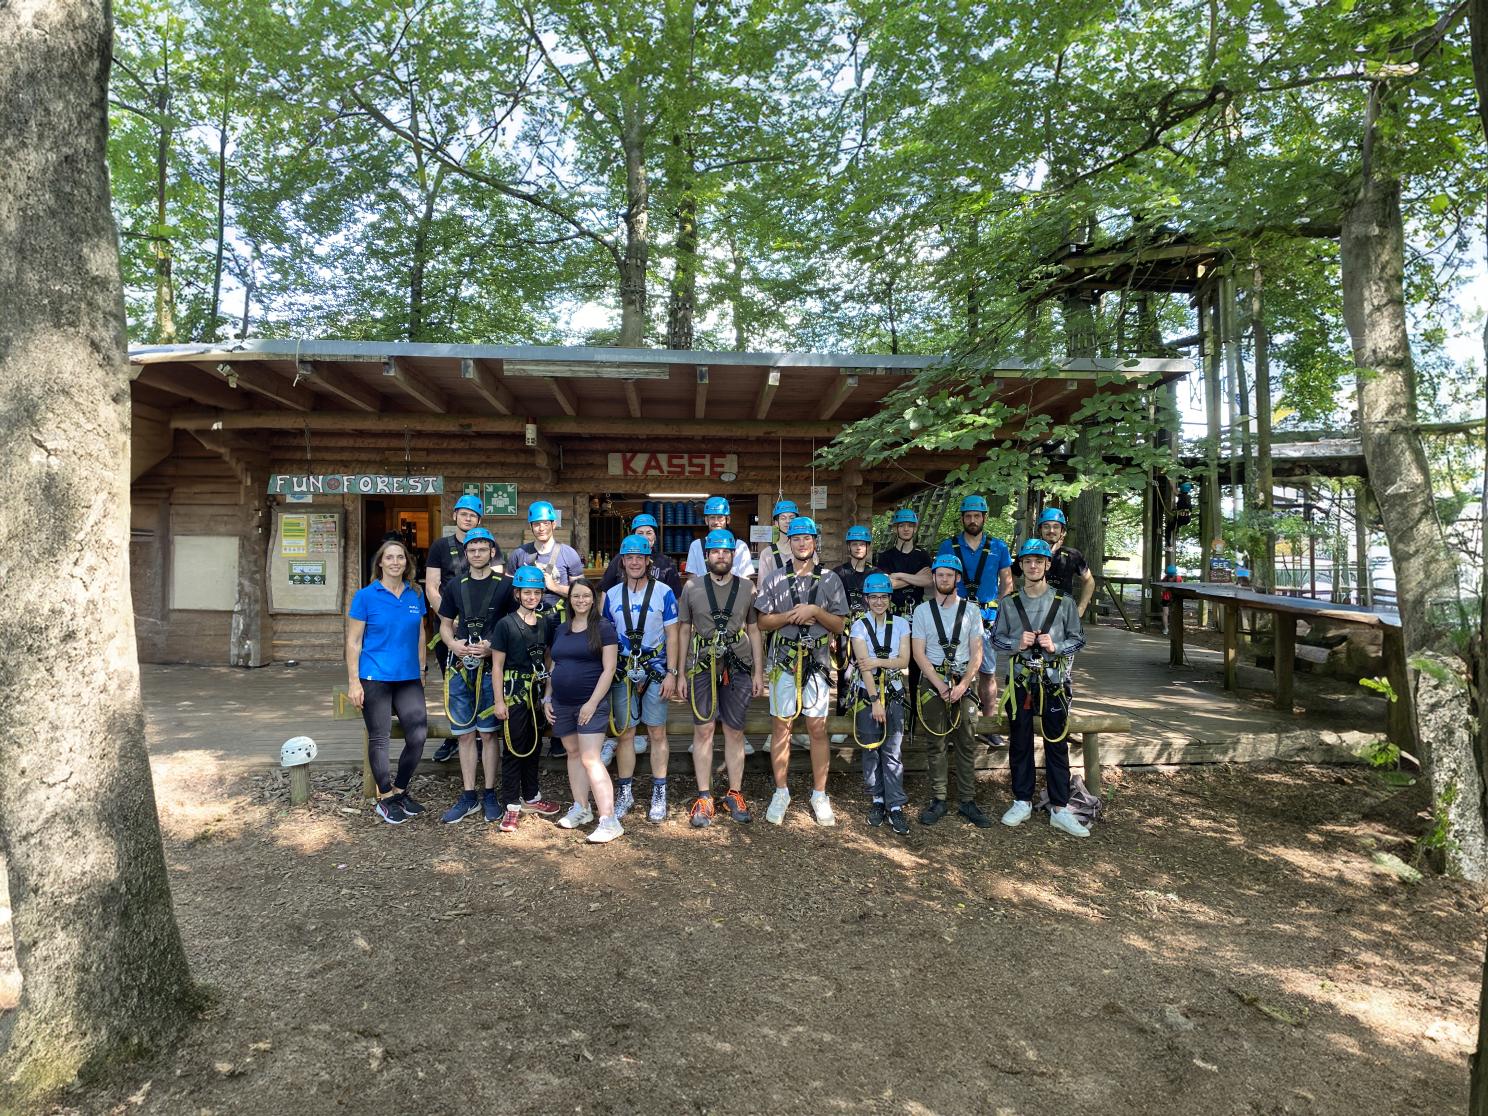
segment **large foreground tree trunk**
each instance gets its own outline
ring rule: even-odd
[[[1488,844],[1485,840],[1482,791],[1473,731],[1467,716],[1461,659],[1443,652],[1443,634],[1432,618],[1432,602],[1455,597],[1454,565],[1435,507],[1431,477],[1416,424],[1415,389],[1403,290],[1404,242],[1399,179],[1372,173],[1366,156],[1361,190],[1344,217],[1341,244],[1344,311],[1357,367],[1360,426],[1369,480],[1382,514],[1393,561],[1407,658],[1428,663],[1428,670],[1409,670],[1414,684],[1400,699],[1412,701],[1419,743],[1436,806],[1445,811],[1449,825],[1448,869],[1471,880],[1488,880]]]
[[[0,823],[0,850],[6,859],[18,963],[23,981],[20,1005],[0,1025],[0,1111],[31,1111],[38,1097],[177,1035],[196,1000],[171,904],[144,736],[127,566],[129,393],[116,233],[110,211],[105,159],[105,94],[111,36],[108,4],[83,0],[13,0],[0,6],[0,409],[0,466],[7,480],[0,502],[0,560],[7,586],[38,585],[24,605],[0,611]]]

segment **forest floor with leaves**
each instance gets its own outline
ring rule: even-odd
[[[1375,862],[1385,852],[1410,860],[1425,800],[1419,787],[1390,786],[1370,770],[1288,766],[1113,772],[1109,811],[1086,842],[1055,835],[1043,821],[980,832],[952,817],[902,838],[867,826],[854,781],[833,782],[840,825],[818,829],[798,796],[782,829],[763,823],[762,781],[745,786],[761,820],[692,831],[678,808],[661,828],[635,817],[621,841],[596,847],[546,821],[529,820],[512,836],[472,819],[446,828],[432,816],[457,790],[452,780],[421,778],[415,788],[432,814],[396,829],[379,823],[360,800],[356,775],[320,774],[310,806],[291,810],[280,772],[230,776],[202,760],[156,758],[157,788],[178,920],[195,973],[213,1000],[178,1048],[118,1080],[75,1090],[55,1112],[121,1114],[392,1112],[752,1113],[797,1111],[870,1113],[1422,1113],[1463,1109],[1483,958],[1484,893],[1435,876],[1407,883]],[[979,797],[992,810],[1007,805],[1006,776],[984,782]]]

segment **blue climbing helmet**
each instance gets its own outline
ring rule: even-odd
[[[472,494],[467,494],[458,499],[454,506],[454,511],[467,510],[474,512],[480,518],[484,518],[484,505],[480,497]]]
[[[892,524],[908,523],[917,525],[919,521],[917,513],[912,508],[902,508],[895,511],[892,518]]]
[[[1187,481],[1179,483],[1178,490],[1182,493],[1191,493],[1194,487],[1192,483]]]
[[[472,542],[482,540],[490,542],[494,551],[496,545],[496,541],[490,531],[482,527],[476,527],[467,533],[465,543],[467,546]]]
[[[848,543],[858,542],[872,544],[872,535],[871,531],[868,527],[861,525],[855,525],[848,528],[844,539]]]
[[[807,535],[815,537],[819,536],[820,532],[815,522],[811,517],[798,515],[788,526],[785,532],[788,537]]]
[[[731,514],[730,504],[725,497],[715,496],[707,499],[702,512],[706,515],[721,515],[726,516]]]
[[[736,549],[737,543],[734,535],[726,529],[716,529],[708,532],[703,541],[702,548],[705,552],[713,550],[726,550],[731,552]]]
[[[776,502],[771,514],[773,520],[784,514],[795,515],[799,514],[799,509],[796,503],[792,501],[783,499]]]
[[[1246,567],[1237,567],[1234,572],[1237,578],[1250,577],[1251,573],[1250,569]]]
[[[1175,564],[1168,564],[1165,569],[1165,573],[1170,576],[1178,574],[1178,566]]]
[[[964,514],[970,512],[978,512],[984,514],[989,514],[989,505],[984,496],[974,494],[964,497],[960,504],[959,513]]]
[[[1067,521],[1065,513],[1060,508],[1048,508],[1041,514],[1038,522],[1041,527],[1045,523],[1053,522],[1057,523],[1063,527],[1067,527]]]
[[[623,539],[619,548],[619,553],[622,557],[628,555],[640,555],[649,557],[652,553],[652,543],[642,536],[632,534]]]
[[[935,556],[931,564],[932,571],[940,569],[952,569],[959,575],[964,573],[963,565],[959,557],[950,553]]]
[[[529,506],[528,520],[529,524],[537,522],[556,522],[557,518],[556,510],[550,502],[542,501],[536,501]]]
[[[892,582],[888,575],[880,572],[875,572],[867,576],[862,583],[862,590],[865,595],[889,594],[893,592]]]
[[[1048,543],[1041,539],[1029,538],[1024,541],[1019,549],[1018,555],[1020,559],[1027,556],[1039,556],[1052,560],[1052,551]]]
[[[658,523],[656,519],[653,515],[643,513],[634,517],[631,523],[632,532],[641,527],[651,527],[653,530],[658,529]]]
[[[542,572],[534,565],[523,565],[514,572],[512,579],[513,590],[532,589],[544,590],[547,586]]]

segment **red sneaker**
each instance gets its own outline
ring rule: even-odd
[[[507,833],[514,832],[518,829],[521,819],[521,811],[513,807],[508,807],[505,811],[500,824],[500,830]]]
[[[545,817],[556,816],[562,808],[558,802],[539,797],[530,801],[523,801],[521,805],[521,811],[535,813]]]

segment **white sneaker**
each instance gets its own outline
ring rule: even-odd
[[[600,752],[600,758],[603,765],[607,765],[613,760],[618,744],[617,740],[610,738],[606,738],[602,744]]]
[[[588,843],[607,843],[623,835],[624,831],[620,822],[611,816],[601,818],[597,826],[587,837]]]
[[[587,803],[574,802],[568,811],[557,823],[559,827],[567,829],[575,829],[588,824],[594,820],[594,815]]]
[[[764,742],[762,746],[763,751],[768,755],[772,750],[772,738],[767,738]],[[746,745],[747,747],[747,740]]]
[[[649,746],[648,738],[638,733],[634,741],[634,750],[637,755],[644,754]]]
[[[743,754],[746,756],[754,754],[755,749],[746,737],[743,742]],[[767,751],[768,749],[768,745],[766,745]]]
[[[834,734],[829,738],[829,742],[834,745],[846,744],[848,738],[847,734],[838,734]]]
[[[787,788],[776,788],[769,803],[766,813],[766,821],[778,825],[782,824],[791,797]]]
[[[687,750],[690,755],[694,753],[695,744],[689,743]]]
[[[809,749],[810,745],[810,735],[797,733],[791,737],[791,743],[794,747],[804,749]]]
[[[812,811],[817,824],[823,826],[835,826],[835,819],[828,796],[824,792],[819,794],[813,793],[810,802]]]
[[[1001,817],[1002,824],[1012,827],[1022,824],[1032,815],[1032,803],[1025,801],[1015,800],[1012,805]]]
[[[1079,821],[1068,808],[1051,810],[1050,823],[1051,827],[1071,836],[1079,838],[1087,838],[1090,834],[1089,829]]]

